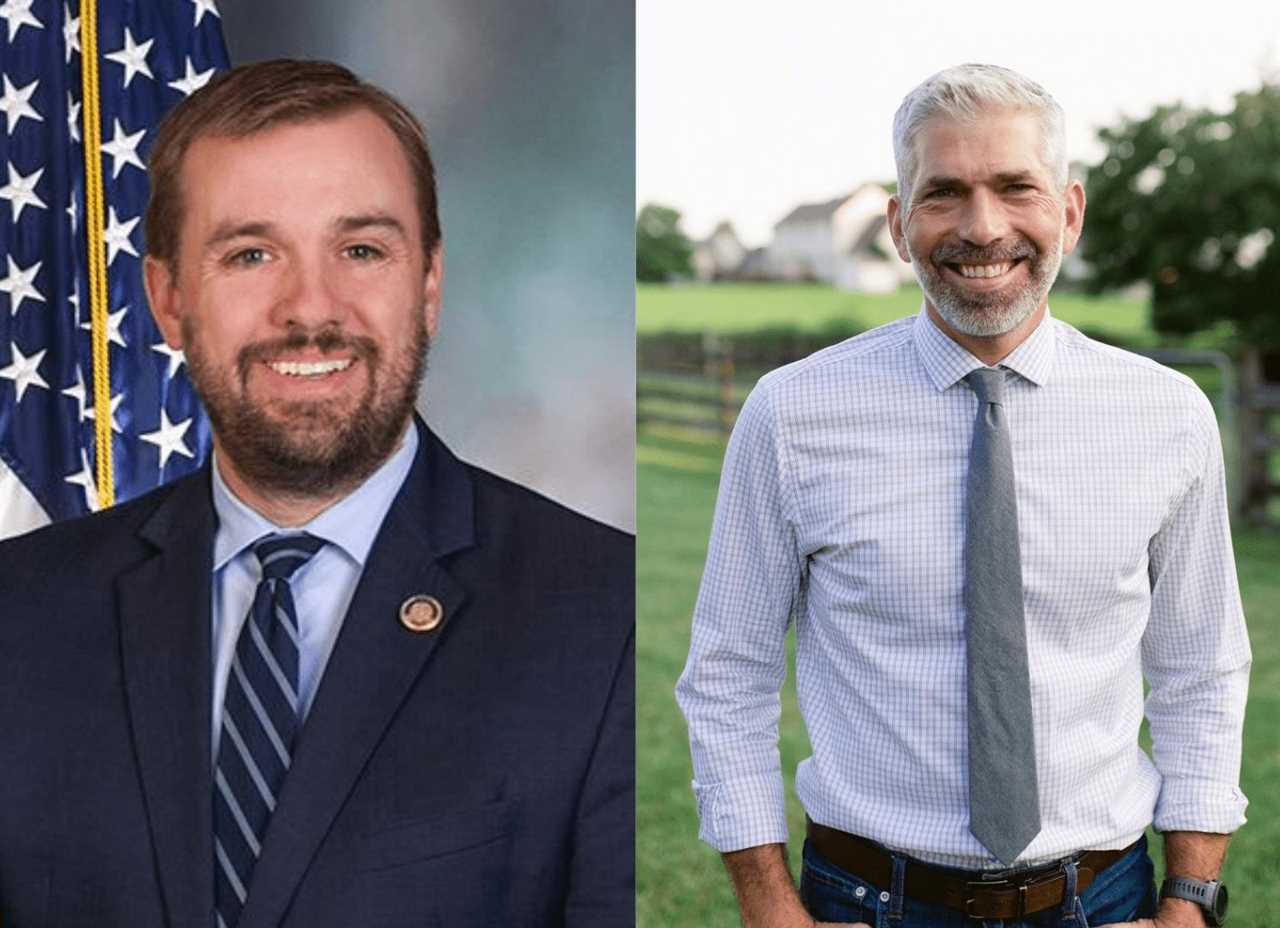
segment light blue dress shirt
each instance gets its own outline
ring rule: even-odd
[[[239,634],[250,608],[263,571],[250,546],[263,536],[281,532],[306,532],[328,543],[292,577],[291,585],[300,627],[299,686],[300,713],[306,718],[375,538],[412,465],[419,441],[416,429],[411,423],[397,451],[353,492],[302,526],[287,529],[276,525],[235,496],[220,475],[216,454],[212,471],[213,501],[219,524],[215,535],[212,592],[213,652],[212,757],[217,756],[225,692],[230,666]]]
[[[727,450],[687,666],[676,691],[689,723],[702,837],[722,852],[788,839],[778,735],[788,625],[796,626],[796,689],[813,750],[795,774],[796,792],[811,819],[939,864],[973,870],[1001,867],[969,831],[964,584],[965,487],[977,398],[962,378],[984,365],[921,313],[857,336],[764,376],[745,403]],[[1125,848],[1147,828],[1231,833],[1244,822],[1245,797],[1239,790],[1242,726],[1251,655],[1238,590],[1227,513],[1222,451],[1212,406],[1192,380],[1142,357],[1096,342],[1047,313],[1032,334],[999,364],[1010,371],[1005,402],[1012,442],[1042,830],[1018,861],[1031,866],[1087,849]],[[1146,714],[1154,752],[1141,751],[1137,733]]]

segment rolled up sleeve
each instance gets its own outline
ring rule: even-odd
[[[1142,642],[1143,669],[1150,687],[1146,705],[1153,745],[1153,760],[1163,779],[1153,824],[1160,831],[1187,830],[1230,834],[1244,823],[1247,800],[1239,788],[1243,722],[1251,657],[1232,549],[1221,446],[1212,409],[1203,395],[1198,393],[1192,432],[1193,459],[1201,462],[1191,470],[1187,487],[1149,547],[1149,571],[1152,593],[1151,615]]]
[[[778,746],[780,691],[786,675],[785,635],[803,597],[805,560],[798,554],[794,515],[776,420],[765,381],[750,394],[734,428],[726,453],[705,570],[695,609],[688,661],[675,693],[688,722],[701,838],[722,852],[787,840],[783,781]]]

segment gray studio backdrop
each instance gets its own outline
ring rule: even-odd
[[[437,168],[445,251],[445,291],[440,334],[432,349],[419,409],[459,456],[536,489],[580,512],[634,531],[634,2],[620,0],[220,0],[218,5],[232,64],[283,56],[334,59],[397,95],[424,121]]]

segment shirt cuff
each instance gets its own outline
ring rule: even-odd
[[[1163,781],[1154,816],[1154,826],[1157,831],[1194,831],[1223,834],[1235,832],[1246,820],[1244,813],[1248,800],[1237,786],[1210,780],[1166,777]]]
[[[780,771],[726,782],[707,784],[692,782],[701,824],[699,837],[719,851],[726,852],[773,843],[786,843],[788,836],[783,780]]]

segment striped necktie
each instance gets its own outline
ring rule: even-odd
[[[215,913],[218,928],[234,928],[244,904],[265,831],[291,761],[291,751],[300,722],[298,691],[299,628],[289,580],[326,542],[306,534],[266,536],[252,546],[263,571],[249,615],[240,630],[227,683],[214,789],[215,885]]]

